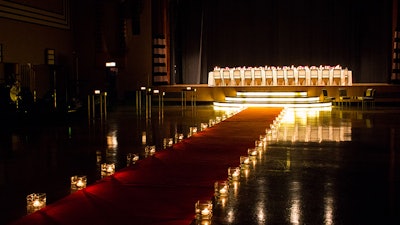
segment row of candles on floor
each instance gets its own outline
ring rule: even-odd
[[[27,195],[26,199],[27,201],[27,214],[29,214],[39,210],[45,207],[46,205],[46,193],[34,193]],[[86,188],[87,184],[87,176],[83,175],[76,175],[71,177],[70,189],[72,193],[82,189]],[[101,165],[101,173],[102,177],[108,176],[111,175],[115,173],[115,164],[113,163],[104,163],[102,164]]]
[[[27,214],[29,214],[39,210],[46,206],[46,193],[33,193],[28,195],[27,196]],[[87,177],[83,175],[76,175],[71,177],[71,193],[75,192],[82,189],[86,188],[87,184]],[[214,119],[210,119],[208,123],[200,123],[200,130],[202,131],[209,127],[213,126],[224,120],[229,117],[239,112],[240,111],[233,111],[228,113],[221,116],[218,116]],[[100,165],[101,177],[103,178],[114,174],[116,168],[114,163],[103,163]],[[175,134],[175,138],[163,138],[163,148],[171,147],[175,143],[182,141],[184,138],[184,134]],[[139,159],[139,154],[135,153],[128,153],[126,157],[127,157],[127,166],[134,165]],[[156,145],[147,145],[144,150],[145,154],[145,157],[154,155],[156,152]],[[187,136],[189,137],[197,133],[198,129],[195,125],[194,127],[189,127],[189,133]],[[144,136],[142,136],[142,142],[146,144],[146,135],[144,131]],[[101,161],[99,158],[96,160]]]
[[[260,135],[259,140],[255,140],[255,147],[248,148],[248,155],[240,156],[240,165],[237,167],[228,167],[228,179],[226,180],[216,181],[214,184],[214,200],[198,200],[195,204],[195,217],[196,225],[210,225],[215,204],[225,207],[226,204],[230,195],[228,194],[232,191],[236,192],[238,188],[240,183],[240,179],[243,177],[247,178],[249,176],[251,168],[254,168],[258,160],[260,160],[263,154],[267,148],[267,143],[273,142],[276,130],[279,126],[284,114],[287,110],[283,110],[273,122],[266,130],[265,134]]]

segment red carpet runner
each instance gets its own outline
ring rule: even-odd
[[[247,149],[253,147],[260,134],[265,134],[265,131],[280,112],[278,108],[249,108],[215,125],[188,138],[170,148],[158,151],[155,155],[139,160],[137,164],[120,170],[113,175],[105,178],[52,204],[47,205],[44,209],[28,215],[11,224],[16,225],[38,224],[43,225],[87,225],[91,224],[102,225],[136,224],[143,225],[189,225],[194,219],[194,208],[196,201],[201,199],[212,200],[214,191],[213,187],[215,180],[227,180],[227,171],[229,166],[239,166],[239,159],[241,155],[247,155]]]

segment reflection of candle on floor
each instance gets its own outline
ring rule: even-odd
[[[147,140],[146,139],[146,132],[142,132],[142,144],[146,144]]]

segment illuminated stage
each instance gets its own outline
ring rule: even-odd
[[[363,96],[367,88],[376,88],[375,101],[377,105],[396,105],[400,104],[400,85],[383,83],[352,83],[352,86],[296,86],[292,85],[280,86],[210,86],[206,84],[187,84],[167,85],[157,86],[153,88],[165,93],[164,98],[165,103],[177,101],[182,101],[181,97],[188,102],[195,100],[197,104],[213,104],[213,102],[225,102],[227,98],[236,96],[238,92],[306,92],[309,97],[320,97],[323,89],[327,90],[328,95],[337,99],[339,96],[339,89],[347,89],[347,95],[351,97],[356,97]]]

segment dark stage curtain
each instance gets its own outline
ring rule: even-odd
[[[385,0],[368,2],[359,0],[304,0],[300,1],[280,0],[176,0],[172,2],[175,10],[172,16],[173,36],[176,43],[173,52],[180,82],[189,84],[207,83],[208,72],[215,66],[227,67],[244,66],[258,66],[273,65],[277,66],[294,65],[341,65],[353,71],[353,83],[387,83],[390,78],[391,69],[392,13],[392,0]]]

